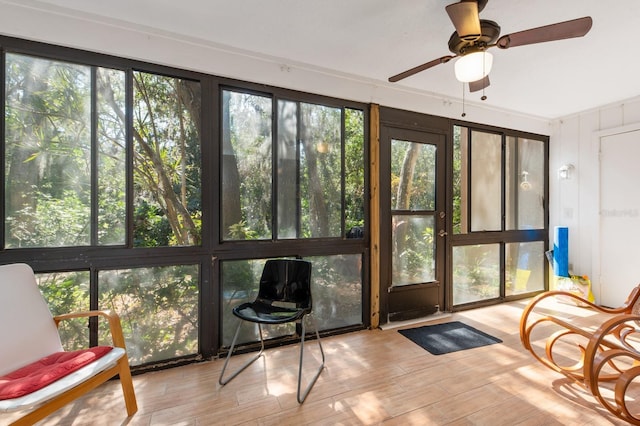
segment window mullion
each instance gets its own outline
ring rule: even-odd
[[[345,109],[341,107],[341,131],[340,135],[341,163],[341,233],[341,237],[345,239],[346,233],[346,218],[347,214],[346,209],[346,201],[345,197],[346,191],[346,143],[345,139],[346,127],[345,121],[346,119],[345,113]]]
[[[277,196],[278,192],[279,178],[278,167],[280,159],[280,139],[278,122],[279,120],[279,116],[278,99],[274,96],[272,99],[272,137],[272,150],[271,154],[272,166],[272,178],[271,176],[272,184],[271,203],[272,207],[271,232],[271,237],[272,241],[276,241],[278,238],[279,223],[278,198]]]
[[[301,146],[303,142],[302,137],[302,124],[301,103],[296,101],[296,112],[297,116],[296,121],[296,141],[297,139],[296,148],[296,223],[296,238],[301,238],[302,221],[301,216],[301,210],[302,212],[301,203],[302,203],[300,186],[301,182],[300,174],[301,170],[300,159],[301,161]]]
[[[134,153],[133,142],[133,70],[129,68],[126,72],[125,93],[125,135],[126,145],[125,149],[126,161],[126,181],[125,185],[126,191],[125,197],[126,203],[126,216],[125,220],[126,236],[126,246],[130,248],[133,247],[134,239],[134,225],[133,221],[134,207],[134,175],[133,166],[134,162],[133,157]]]
[[[98,245],[98,160],[98,137],[97,86],[97,70],[94,65],[91,69],[91,110],[90,114],[91,130],[90,129],[91,139],[90,145],[91,149],[90,157],[91,167],[91,193],[90,195],[91,203],[90,224],[91,222],[90,237],[90,245],[94,246]]]

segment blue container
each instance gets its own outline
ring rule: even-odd
[[[555,275],[561,277],[569,277],[568,264],[568,227],[555,227],[554,237],[553,258],[553,270]]]

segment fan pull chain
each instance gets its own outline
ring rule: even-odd
[[[486,63],[484,56],[486,55],[486,48],[483,52],[483,75],[486,76],[486,71],[485,67]],[[481,100],[484,101],[488,98],[487,97],[485,94],[486,84],[483,84],[482,91],[482,95]]]
[[[466,116],[465,107],[465,85],[466,84],[462,83],[462,109],[463,111],[461,116],[464,117]]]

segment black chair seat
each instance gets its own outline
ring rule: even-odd
[[[309,311],[306,309],[293,309],[276,306],[257,301],[255,302],[245,303],[233,308],[233,314],[238,317],[244,320],[256,323],[271,324],[279,324],[296,321],[302,318]]]

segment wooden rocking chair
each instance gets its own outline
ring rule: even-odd
[[[638,382],[633,380],[640,377],[640,285],[631,291],[624,305],[618,308],[607,308],[599,306],[573,293],[564,291],[550,291],[539,295],[531,300],[523,312],[520,322],[520,336],[523,346],[543,365],[574,380],[587,388],[606,409],[618,417],[632,424],[640,425],[640,404],[635,403],[640,396],[638,392]],[[551,298],[561,298],[566,303],[574,302],[578,306],[590,308],[601,314],[598,318],[603,321],[596,328],[576,325],[543,305]],[[544,352],[531,342],[536,339],[546,335]],[[636,404],[636,413],[632,409],[630,402]]]

